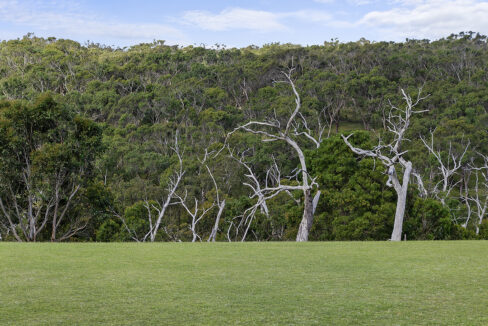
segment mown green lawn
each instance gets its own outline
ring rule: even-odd
[[[30,244],[0,243],[0,325],[320,325],[488,325],[488,241],[431,242],[412,242],[402,243],[381,242],[275,243],[234,243],[198,244],[182,243],[134,244]]]

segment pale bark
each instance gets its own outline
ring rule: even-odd
[[[321,195],[321,191],[317,191],[317,192],[313,199],[313,214],[315,214],[316,209],[318,205],[319,200]]]
[[[176,134],[175,140],[175,144],[172,149],[175,153],[178,159],[178,169],[173,175],[170,179],[168,185],[167,190],[168,192],[166,198],[159,202],[157,206],[155,205],[150,205],[148,200],[145,201],[145,206],[148,211],[148,215],[149,229],[145,236],[143,237],[142,241],[145,242],[149,238],[150,242],[154,242],[160,229],[162,222],[167,210],[170,206],[174,204],[173,199],[176,198],[176,192],[182,180],[185,173],[183,169],[183,163],[181,154],[178,145],[178,138]],[[154,222],[151,213],[151,208],[157,211],[157,216]]]
[[[203,206],[205,199],[205,193],[202,193],[201,204],[197,198],[194,198],[194,209],[190,210],[186,203],[186,190],[184,198],[183,198],[176,194],[175,195],[179,200],[179,202],[186,211],[192,218],[189,228],[192,233],[192,242],[196,242],[197,239],[201,241],[201,238],[198,234],[196,229],[197,225],[207,214],[210,211],[216,206],[220,207],[219,208],[216,220],[216,225],[212,230],[209,240],[212,236],[215,242],[215,237],[217,233],[220,217],[225,206],[225,200],[220,203],[219,191],[218,186],[212,172],[206,163],[205,163],[209,154],[206,148],[205,155],[202,161],[200,161],[205,167],[209,174],[214,184],[216,192],[216,201],[213,202],[211,206],[205,209],[204,207],[199,208],[199,206]]]
[[[470,202],[474,203],[474,209],[469,207],[470,212],[476,214],[477,219],[475,225],[476,234],[479,234],[480,228],[481,225],[488,212],[488,156],[483,155],[478,153],[484,160],[483,166],[479,167],[470,167],[474,171],[475,181],[474,188],[472,191],[473,194],[467,198]]]
[[[59,239],[56,238],[56,232],[71,206],[73,200],[81,186],[75,182],[69,179],[65,172],[60,171],[56,174],[54,182],[54,191],[48,192],[35,188],[31,175],[31,163],[29,158],[24,154],[25,165],[22,171],[22,181],[25,188],[25,203],[18,203],[18,197],[17,190],[12,189],[12,185],[8,185],[9,194],[5,194],[5,201],[0,197],[0,205],[1,211],[9,223],[9,229],[17,241],[25,241],[32,242],[36,241],[38,236],[45,228],[48,222],[51,222],[52,228],[51,241],[66,239],[82,229],[87,224],[77,220],[71,221],[65,234]],[[67,193],[61,186],[71,182],[72,186],[71,190]]]
[[[207,164],[205,166],[213,182],[215,188],[216,194],[216,204],[218,208],[218,212],[216,216],[215,222],[210,235],[207,241],[208,242],[215,242],[218,230],[219,230],[219,226],[221,217],[225,207],[226,203],[225,199],[221,200],[219,192],[220,193],[218,185],[213,174]]]
[[[313,198],[311,194],[311,189],[306,189],[308,190],[304,190],[304,210],[302,220],[300,224],[296,239],[297,242],[301,242],[308,241],[309,232],[312,226],[314,216],[313,203]]]
[[[227,234],[226,234],[228,242],[232,242],[230,234],[233,224],[234,224],[232,220],[227,230]]]
[[[79,223],[81,224],[75,223],[75,225],[71,225],[68,231],[59,239],[56,238],[56,234],[58,229],[66,214],[67,213],[73,199],[76,195],[80,189],[81,185],[77,185],[73,184],[73,187],[70,193],[67,201],[62,210],[60,214],[59,213],[60,203],[61,199],[59,195],[60,186],[62,181],[60,180],[56,182],[56,186],[54,200],[54,214],[52,224],[51,241],[55,241],[59,240],[66,239],[68,234],[76,234],[76,232],[73,233],[74,230],[80,231],[85,227],[81,225],[85,224],[86,227],[86,223]]]
[[[243,182],[243,184],[251,189],[252,193],[248,198],[257,198],[257,202],[251,207],[245,210],[241,216],[240,214],[241,219],[237,226],[237,233],[241,227],[245,226],[245,230],[241,239],[241,241],[245,241],[247,233],[256,213],[259,207],[269,220],[269,211],[266,202],[266,195],[263,191],[260,183],[249,164],[245,162],[244,152],[238,159],[228,147],[230,157],[234,159],[247,170],[246,176],[250,182]],[[278,168],[276,166],[275,173],[271,172],[273,167],[267,170],[266,176],[265,187],[268,187],[268,179],[271,177],[275,183],[278,183],[280,178],[280,173]],[[229,235],[230,230],[231,225],[228,230]]]
[[[123,216],[116,211],[116,210],[112,208],[111,211],[111,212],[115,217],[119,218],[123,225],[125,229],[131,238],[132,239],[137,242],[141,242],[143,240],[139,238],[134,230],[130,229],[130,228],[127,224]],[[150,210],[151,208],[147,201],[146,202],[144,206],[148,209],[148,214],[150,217]]]
[[[434,184],[430,192],[436,199],[440,200],[443,205],[446,206],[446,200],[450,195],[451,192],[460,181],[454,182],[452,180],[453,176],[457,174],[457,171],[461,169],[463,159],[465,156],[470,145],[470,141],[464,146],[464,150],[459,154],[455,153],[452,147],[452,143],[449,141],[449,148],[446,159],[443,158],[440,150],[435,150],[434,139],[434,131],[431,131],[431,138],[429,143],[422,137],[420,137],[424,145],[435,158],[438,164],[437,168],[438,172],[437,174],[441,177],[439,181]]]
[[[403,177],[402,185],[400,186],[396,177],[397,183],[395,186],[395,189],[397,193],[397,201],[393,231],[392,232],[391,241],[401,241],[402,235],[403,222],[405,213],[406,202],[407,198],[408,187],[410,176],[412,169],[412,163],[407,161]]]
[[[415,102],[402,89],[401,91],[406,104],[405,108],[401,109],[391,105],[391,109],[387,120],[388,124],[387,129],[394,137],[393,141],[388,144],[383,144],[380,139],[379,144],[372,150],[366,150],[355,147],[348,141],[352,134],[346,137],[343,134],[342,137],[347,146],[357,155],[379,159],[388,169],[388,177],[387,186],[393,187],[397,195],[397,202],[394,222],[394,226],[391,237],[391,241],[401,241],[403,223],[405,211],[408,187],[412,173],[412,163],[403,157],[408,151],[402,151],[401,146],[410,123],[411,115],[419,113],[426,112],[426,110],[414,110],[414,107],[425,97],[421,97],[421,88],[419,91]],[[398,179],[396,166],[400,166],[404,169],[402,184]],[[383,152],[388,152],[388,154],[383,154]]]
[[[464,216],[464,222],[460,225],[464,228],[467,228],[472,216],[471,200],[469,192],[469,186],[471,175],[472,169],[468,167],[463,169],[462,184],[460,188],[460,198],[466,207],[466,216]]]
[[[152,217],[149,218],[150,224],[150,229],[148,233],[150,241],[154,243],[161,224],[164,217],[168,208],[172,203],[173,198],[175,198],[175,193],[182,179],[184,172],[182,169],[181,157],[179,157],[180,163],[180,168],[171,181],[168,187],[168,194],[166,198],[158,207],[153,205],[152,206],[158,213],[158,215],[155,222],[153,224]],[[146,200],[147,208],[149,205]]]
[[[180,203],[191,217],[192,219],[191,223],[189,226],[189,228],[192,233],[192,242],[196,242],[197,239],[201,241],[201,237],[198,234],[196,228],[197,225],[203,218],[214,206],[214,204],[210,207],[206,209],[199,209],[199,204],[197,199],[195,197],[195,202],[194,211],[190,210],[186,204],[184,199],[178,196],[179,200],[180,198]]]
[[[18,234],[16,229],[17,227],[17,225],[13,223],[10,213],[8,213],[5,207],[1,197],[0,198],[0,207],[4,215],[7,219],[8,220],[10,229],[15,238],[18,242],[22,242],[22,240],[20,236]]]
[[[291,77],[293,70],[292,68],[288,73],[283,73],[287,83],[291,86],[295,99],[295,107],[287,121],[285,128],[282,128],[280,121],[276,118],[265,122],[259,121],[251,121],[237,128],[227,135],[229,136],[237,130],[241,130],[263,136],[262,142],[275,141],[282,141],[288,144],[296,154],[300,163],[301,180],[297,179],[299,186],[287,186],[279,184],[273,187],[266,186],[260,188],[258,180],[252,178],[253,173],[247,175],[256,185],[245,184],[253,188],[253,193],[250,198],[257,197],[258,203],[244,212],[242,220],[246,221],[245,225],[247,226],[243,238],[244,239],[258,207],[266,207],[266,201],[274,197],[284,191],[300,190],[303,194],[304,202],[304,209],[302,218],[296,240],[299,241],[307,241],[309,231],[313,222],[314,209],[313,208],[313,199],[311,195],[312,189],[317,186],[315,178],[311,178],[308,172],[304,153],[296,139],[302,137],[313,144],[317,148],[319,147],[322,139],[322,135],[325,129],[319,123],[319,129],[318,136],[314,136],[312,132],[308,126],[307,121],[301,113],[301,101],[300,96]]]
[[[220,219],[222,214],[225,207],[225,198],[218,206],[219,208],[215,221],[214,227],[213,227],[210,235],[207,241],[208,242],[215,242],[217,234],[219,227]]]
[[[483,220],[486,215],[488,206],[488,195],[485,194],[488,190],[488,187],[486,187],[486,182],[484,189],[479,189],[479,178],[476,172],[476,180],[474,192],[475,194],[471,199],[475,204],[477,218],[477,222],[475,226],[476,234],[479,234],[479,228]]]

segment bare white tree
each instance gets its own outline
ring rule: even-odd
[[[325,128],[322,126],[316,136],[309,127],[306,119],[301,112],[301,100],[292,78],[293,68],[286,72],[282,72],[285,78],[285,82],[291,86],[295,99],[296,106],[287,120],[286,125],[282,125],[278,118],[274,117],[266,121],[250,121],[245,124],[238,127],[227,136],[239,130],[241,130],[258,135],[263,137],[262,142],[278,141],[282,141],[289,145],[294,151],[298,157],[300,164],[299,172],[301,176],[300,184],[291,186],[279,184],[272,187],[264,187],[259,191],[265,198],[269,199],[284,191],[293,191],[298,190],[303,193],[304,203],[304,209],[296,240],[299,241],[307,241],[310,229],[313,222],[313,198],[312,194],[313,188],[317,186],[316,180],[309,175],[304,153],[301,146],[298,142],[298,138],[302,138],[311,143],[318,149]]]
[[[465,156],[470,145],[470,141],[464,146],[464,150],[460,153],[456,153],[453,148],[451,142],[449,142],[449,149],[447,155],[443,158],[441,150],[435,148],[434,141],[434,131],[431,131],[430,143],[421,136],[420,138],[424,145],[437,161],[437,167],[438,173],[434,174],[440,176],[440,180],[434,183],[430,193],[444,205],[446,205],[446,200],[450,195],[452,191],[462,180],[454,181],[453,178],[462,167],[463,159]]]
[[[185,189],[185,194],[183,198],[177,194],[174,195],[179,199],[179,203],[192,218],[189,228],[192,233],[192,243],[197,240],[201,241],[201,237],[197,234],[196,226],[214,207],[218,207],[215,223],[210,235],[207,241],[215,241],[221,216],[225,206],[225,200],[220,200],[219,188],[211,170],[206,162],[209,157],[213,152],[209,153],[207,148],[205,151],[204,158],[200,162],[205,168],[213,182],[216,194],[216,198],[209,207],[205,208],[204,206],[205,200],[205,194],[202,190],[201,199],[194,198],[194,206],[191,210],[186,203],[187,197],[187,192]]]
[[[324,102],[325,102],[324,106],[320,112],[317,120],[319,132],[319,143],[325,131],[327,131],[327,139],[331,135],[334,125],[337,133],[339,128],[340,114],[341,110],[345,107],[346,103],[346,95],[343,89],[333,97],[327,97]]]
[[[176,194],[176,196],[179,200],[179,202],[185,210],[192,218],[189,228],[192,233],[192,242],[196,242],[197,239],[201,241],[201,237],[198,234],[196,228],[197,224],[205,217],[207,213],[215,207],[214,202],[210,207],[206,208],[202,207],[204,203],[199,203],[199,200],[196,198],[194,198],[194,206],[191,210],[186,203],[186,198],[187,193],[185,191],[185,195],[183,198]]]
[[[237,233],[242,226],[245,226],[245,230],[241,239],[241,241],[245,241],[248,232],[252,222],[258,209],[268,218],[269,218],[269,210],[267,206],[265,193],[263,193],[261,185],[257,177],[253,171],[251,167],[245,160],[245,153],[242,153],[238,158],[229,148],[230,157],[237,161],[240,165],[244,167],[247,172],[245,175],[248,180],[247,182],[243,182],[243,186],[244,185],[250,188],[252,192],[249,198],[252,199],[256,198],[257,199],[256,203],[244,211],[238,218],[240,218],[240,222],[236,225]],[[269,175],[270,173],[269,169],[267,175]]]
[[[267,169],[265,180],[262,182],[260,181],[245,157],[246,151],[242,153],[238,156],[229,149],[230,157],[237,161],[246,171],[245,176],[248,180],[243,182],[244,186],[248,187],[251,191],[249,197],[251,200],[255,200],[254,204],[248,208],[240,215],[236,217],[240,221],[235,225],[237,237],[242,227],[244,231],[241,238],[242,242],[246,240],[251,225],[258,211],[271,221],[272,232],[274,237],[281,238],[285,228],[274,225],[266,202],[282,192],[286,193],[295,201],[299,204],[301,200],[296,200],[290,190],[286,188],[278,189],[281,184],[281,172],[274,158],[271,167]],[[320,191],[317,192],[313,199],[312,204],[314,214],[320,195]]]
[[[393,135],[393,139],[389,144],[384,144],[381,139],[376,147],[371,150],[365,150],[356,147],[349,142],[349,138],[353,135],[346,136],[342,135],[343,139],[349,148],[357,155],[379,159],[387,169],[388,177],[387,185],[394,188],[397,194],[397,201],[393,231],[391,237],[391,241],[401,241],[403,222],[404,218],[408,187],[413,169],[412,162],[407,160],[404,156],[408,151],[402,151],[402,143],[406,140],[405,134],[409,126],[412,115],[425,112],[428,110],[416,110],[415,108],[421,100],[427,97],[421,97],[421,93],[422,89],[420,87],[415,102],[402,88],[401,93],[406,103],[405,107],[401,108],[395,106],[390,103],[391,107],[387,121],[387,130]],[[397,167],[403,168],[403,178],[401,184],[397,174]]]
[[[213,181],[216,192],[216,206],[218,207],[218,211],[215,220],[215,222],[210,235],[207,241],[208,242],[215,242],[218,230],[219,230],[219,226],[221,217],[225,207],[226,202],[225,199],[221,200],[219,193],[219,189],[216,181],[209,167],[206,165],[207,170]]]
[[[169,207],[181,203],[177,201],[178,197],[176,192],[182,180],[184,175],[182,155],[178,143],[178,133],[176,133],[174,145],[171,148],[176,155],[178,160],[178,168],[169,179],[167,187],[167,197],[155,203],[150,201],[146,198],[144,202],[144,206],[147,210],[147,216],[149,228],[144,236],[138,235],[136,231],[129,226],[123,216],[114,209],[112,209],[112,213],[119,218],[132,239],[138,242],[144,242],[149,241],[154,242],[159,231],[165,215]],[[153,212],[156,212],[156,216],[153,216]]]
[[[463,228],[467,228],[472,216],[471,199],[469,192],[469,187],[470,179],[472,171],[470,167],[464,167],[463,170],[462,183],[460,189],[460,195],[459,197],[463,204],[465,205],[466,209],[466,216],[462,217],[465,221],[461,224]]]
[[[468,197],[468,201],[472,202],[474,205],[474,210],[469,206],[469,213],[473,212],[476,216],[477,220],[475,226],[476,230],[476,234],[479,234],[479,229],[482,222],[488,212],[488,156],[483,155],[479,153],[483,160],[483,165],[480,167],[471,167],[474,172],[475,181],[473,190],[472,195]],[[467,221],[466,224],[467,227]]]
[[[182,158],[178,144],[178,140],[177,135],[175,139],[175,144],[173,148],[172,148],[176,155],[178,159],[178,169],[173,175],[170,179],[167,188],[167,194],[166,198],[158,202],[158,205],[152,205],[146,200],[145,205],[148,211],[149,230],[144,238],[144,242],[148,236],[150,240],[153,243],[159,230],[163,219],[169,206],[175,204],[174,199],[176,198],[175,194],[183,177],[185,173],[183,169],[183,165]],[[154,221],[151,215],[151,207],[156,210],[157,214]]]

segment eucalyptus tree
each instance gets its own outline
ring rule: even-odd
[[[240,216],[240,221],[236,225],[236,232],[237,234],[242,226],[244,230],[241,241],[245,241],[247,235],[251,225],[259,209],[264,214],[267,219],[269,219],[269,209],[266,202],[279,193],[277,192],[267,196],[266,193],[262,191],[261,183],[251,166],[246,160],[246,153],[240,153],[240,155],[235,154],[230,148],[228,148],[230,157],[239,163],[245,170],[245,175],[246,179],[242,184],[247,187],[252,191],[248,198],[256,200],[255,204],[244,210]],[[271,172],[276,165],[276,162],[272,168],[268,169],[266,175],[265,188],[268,188],[269,183],[268,183]],[[277,182],[280,177],[275,177],[273,181]],[[279,171],[277,167],[276,167],[275,171]]]
[[[197,224],[215,208],[217,208],[217,212],[214,223],[207,241],[210,242],[215,242],[220,222],[225,206],[225,199],[221,199],[220,191],[213,173],[206,162],[210,154],[206,148],[204,158],[200,162],[200,167],[207,172],[211,179],[215,190],[215,199],[208,198],[211,197],[203,186],[200,190],[199,188],[200,198],[193,196],[194,205],[192,207],[187,204],[188,192],[186,188],[183,197],[177,193],[174,194],[177,199],[177,204],[181,205],[191,218],[189,228],[192,234],[192,242],[196,242],[196,240],[202,241],[202,237],[197,233]]]
[[[60,241],[68,239],[84,229],[91,218],[80,212],[72,213],[74,207],[80,204],[80,190],[92,179],[95,159],[103,149],[101,142],[101,128],[91,121],[77,116],[59,104],[49,95],[43,95],[33,105],[22,102],[5,102],[0,105],[0,174],[0,215],[14,237],[18,241],[35,241],[41,238],[46,239],[49,232],[51,241]],[[51,231],[47,232],[49,226]]]
[[[221,200],[217,183],[213,175],[207,165],[206,167],[211,177],[215,187],[216,193],[216,199],[215,204],[218,209],[218,211],[215,219],[214,226],[213,226],[209,237],[206,242],[215,242],[216,240],[217,233],[219,229],[220,220],[222,216],[226,204],[226,200],[224,199]]]
[[[474,177],[474,184],[470,192],[466,186],[466,198],[469,214],[467,220],[464,225],[466,227],[469,222],[470,215],[474,213],[476,220],[474,221],[476,234],[479,234],[481,225],[488,213],[488,156],[479,153],[479,155],[482,159],[482,164],[479,166],[471,166],[470,168]]]
[[[315,148],[319,148],[323,133],[326,128],[321,128],[316,134],[309,127],[309,123],[301,111],[302,107],[301,99],[292,77],[295,68],[291,68],[288,72],[281,72],[285,78],[283,82],[287,83],[291,88],[295,99],[295,107],[287,118],[279,117],[276,114],[265,121],[250,121],[234,129],[228,136],[239,130],[262,136],[261,142],[271,142],[278,141],[282,142],[288,146],[294,151],[298,158],[300,165],[295,175],[297,184],[294,185],[282,184],[280,179],[276,185],[263,187],[258,191],[265,197],[271,198],[282,192],[289,191],[301,191],[303,195],[303,215],[297,234],[296,241],[308,241],[309,232],[312,226],[314,215],[314,199],[312,193],[313,189],[318,187],[314,177],[309,174],[302,141],[312,144]],[[315,202],[317,202],[321,192],[317,192]],[[301,175],[301,180],[297,177]]]
[[[408,187],[410,182],[410,178],[414,172],[412,164],[404,155],[409,151],[402,149],[402,144],[406,139],[405,135],[411,122],[412,115],[427,112],[427,110],[419,110],[415,109],[421,100],[426,98],[421,96],[421,90],[420,88],[415,101],[402,89],[401,92],[406,103],[405,107],[401,108],[392,105],[387,120],[388,125],[387,128],[393,139],[388,143],[384,143],[380,137],[378,145],[372,149],[363,149],[356,147],[348,141],[352,134],[348,136],[341,135],[344,141],[355,154],[365,157],[371,157],[380,160],[383,165],[387,168],[388,178],[387,185],[394,188],[397,194],[397,201],[393,231],[392,230],[391,241],[400,241],[402,236],[402,230],[406,204]],[[401,183],[397,173],[398,167],[403,169],[403,178]]]
[[[420,138],[422,142],[429,152],[435,159],[436,163],[436,171],[432,177],[437,177],[432,186],[429,192],[433,197],[439,200],[444,205],[446,205],[446,200],[450,195],[452,191],[461,181],[461,179],[457,180],[453,180],[455,175],[463,168],[464,159],[469,148],[470,144],[469,138],[465,145],[463,145],[461,151],[456,152],[451,141],[449,144],[447,152],[441,151],[438,147],[436,148],[434,141],[434,135],[435,131],[431,131],[430,141],[427,141],[422,135]]]

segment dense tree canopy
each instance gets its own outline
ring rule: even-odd
[[[76,116],[66,108],[55,102],[51,96],[46,94],[42,96],[32,104],[26,104],[21,101],[7,101],[0,104],[0,153],[0,186],[0,208],[8,224],[7,228],[17,240],[35,241],[46,237],[46,228],[50,228],[50,240],[67,240],[86,227],[92,216],[89,202],[85,202],[82,194],[93,178],[95,160],[102,148],[102,130],[97,124],[86,118]]]
[[[289,147],[279,142],[262,142],[264,136],[237,130],[228,138],[229,132],[249,121],[285,121],[295,107],[295,97],[288,84],[282,82],[282,72],[294,67],[292,77],[301,98],[301,115],[309,130],[322,132],[320,147],[306,141],[299,141],[321,194],[309,240],[386,240],[392,232],[396,195],[386,184],[387,176],[383,166],[372,159],[363,159],[350,152],[339,136],[356,131],[352,139],[356,145],[371,148],[378,144],[378,137],[388,140],[387,121],[390,105],[402,104],[401,88],[413,96],[420,87],[427,98],[418,105],[428,113],[413,117],[406,136],[405,155],[423,179],[425,193],[415,184],[410,184],[404,229],[407,239],[449,239],[486,237],[487,164],[483,156],[488,154],[488,46],[486,37],[475,33],[461,33],[438,41],[410,40],[403,42],[326,42],[322,45],[305,47],[288,44],[273,44],[239,49],[167,46],[161,41],[122,49],[93,44],[82,45],[70,40],[29,36],[0,43],[0,219],[1,239],[17,240],[126,241],[141,239],[169,195],[171,199],[156,239],[167,241],[191,241],[195,233],[204,241],[212,235],[221,202],[226,201],[218,221],[217,240],[240,241],[248,228],[247,240],[294,240],[298,231],[303,205],[299,192],[283,192],[256,208],[254,218],[243,221],[242,214],[258,200],[246,185],[248,172],[243,164],[229,156],[229,149],[241,156],[260,182],[276,182],[276,171],[280,171],[278,183],[296,185],[300,177],[286,178],[297,174],[298,158]],[[447,180],[449,193],[441,187],[443,181],[438,159],[424,145],[422,138],[430,142],[432,136],[435,150],[444,163],[463,154],[459,168]],[[175,138],[182,157],[182,179],[173,195],[170,190],[179,162],[175,154]],[[192,229],[192,217],[180,202],[184,199],[190,209],[197,201],[198,213],[209,210]]]

